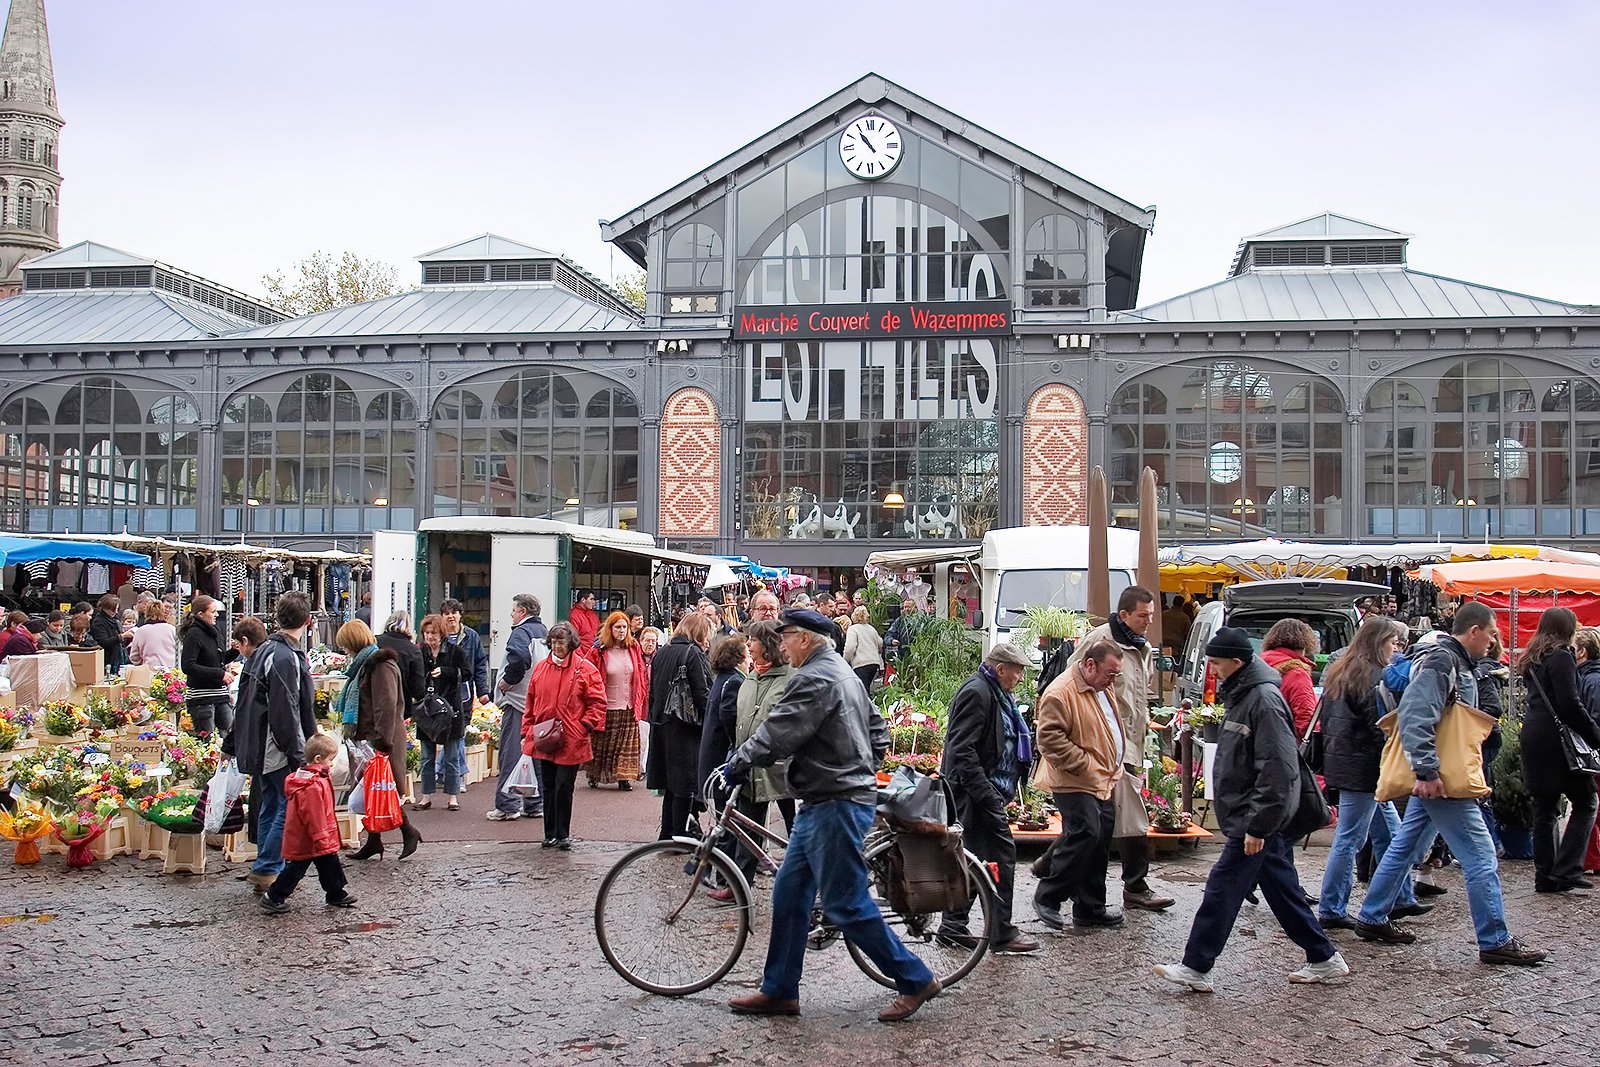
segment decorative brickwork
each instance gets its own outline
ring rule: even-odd
[[[721,477],[721,428],[715,399],[701,388],[685,388],[673,393],[664,407],[660,431],[660,499],[659,532],[662,537],[716,537],[719,532]]]
[[[1023,424],[1022,463],[1023,525],[1083,524],[1086,520],[1088,427],[1083,401],[1074,389],[1060,383],[1040,387],[1029,400]]]

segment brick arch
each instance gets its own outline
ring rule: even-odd
[[[1078,392],[1065,384],[1049,384],[1038,389],[1029,400],[1023,424],[1022,461],[1023,525],[1083,524],[1086,520],[1088,431],[1084,404]]]
[[[659,532],[662,537],[717,537],[720,529],[721,457],[721,425],[715,400],[705,389],[691,387],[675,391],[664,406],[660,431],[660,499]]]

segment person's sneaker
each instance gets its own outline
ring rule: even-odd
[[[1418,902],[1394,907],[1389,914],[1391,919],[1415,917],[1425,915],[1434,910],[1435,905]]]
[[[1047,927],[1056,931],[1064,931],[1066,923],[1058,907],[1047,904],[1035,897],[1033,904],[1034,910],[1040,921]]]
[[[491,821],[505,821],[514,820],[522,817],[522,813],[518,811],[505,812],[499,809],[493,809],[486,814],[486,818]]]
[[[1526,966],[1533,966],[1542,963],[1548,956],[1547,951],[1529,949],[1513,938],[1495,949],[1480,950],[1480,959],[1483,963]]]
[[[357,898],[346,891],[341,897],[327,900],[327,905],[331,907],[350,908],[354,907],[357,903]]]
[[[1397,926],[1391,921],[1380,924],[1370,924],[1356,920],[1355,931],[1358,937],[1365,940],[1388,944],[1407,945],[1414,943],[1417,938],[1414,934]]]
[[[708,894],[710,899],[719,903],[732,903],[735,898],[734,889],[730,886],[723,886],[725,887],[711,890]]]
[[[1350,975],[1350,967],[1337,951],[1329,959],[1315,963],[1309,963],[1288,975],[1288,981],[1297,984],[1313,984]]]
[[[1037,952],[1040,948],[1040,942],[1019,933],[1010,939],[995,945],[991,948],[991,952],[998,955],[1029,955]]]
[[[1195,970],[1181,963],[1156,965],[1153,969],[1155,974],[1172,983],[1185,986],[1192,991],[1209,993],[1215,991],[1208,974]]]
[[[274,900],[269,894],[263,894],[258,901],[260,909],[271,914],[280,914],[288,912],[290,908],[287,902]]]
[[[1348,929],[1353,930],[1357,926],[1356,921],[1345,915],[1329,916],[1317,915],[1317,921],[1324,931],[1335,929]]]

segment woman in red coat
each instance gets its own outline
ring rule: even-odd
[[[1301,619],[1288,618],[1277,621],[1265,634],[1262,645],[1262,660],[1281,675],[1280,688],[1293,716],[1293,724],[1297,742],[1303,737],[1312,720],[1317,703],[1312,677],[1314,659],[1319,649],[1319,641],[1314,630]]]
[[[550,628],[547,639],[550,654],[532,669],[522,727],[522,751],[537,759],[544,802],[545,847],[571,848],[570,829],[573,795],[578,768],[593,758],[590,733],[604,727],[606,720],[605,684],[599,671],[589,659],[578,652],[578,637],[571,624],[560,622]],[[537,725],[555,719],[561,720],[561,744],[552,752],[537,752],[533,746]]]
[[[641,777],[639,720],[647,714],[648,682],[641,650],[631,634],[628,616],[619,611],[610,614],[600,632],[598,647],[590,650],[588,657],[599,670],[604,683],[607,711],[604,729],[593,736],[593,759],[584,766],[590,788],[616,783],[623,792],[631,788],[631,782]]]

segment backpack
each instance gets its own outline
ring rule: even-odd
[[[1075,650],[1076,642],[1068,639],[1059,648],[1044,659],[1036,682],[1036,692],[1043,693],[1049,684],[1064,672]]]
[[[1386,666],[1374,688],[1380,712],[1380,716],[1397,711],[1401,698],[1408,684],[1414,665],[1437,648],[1437,644],[1430,644]],[[1451,695],[1457,691],[1459,671],[1454,656],[1451,656],[1450,689]]]

